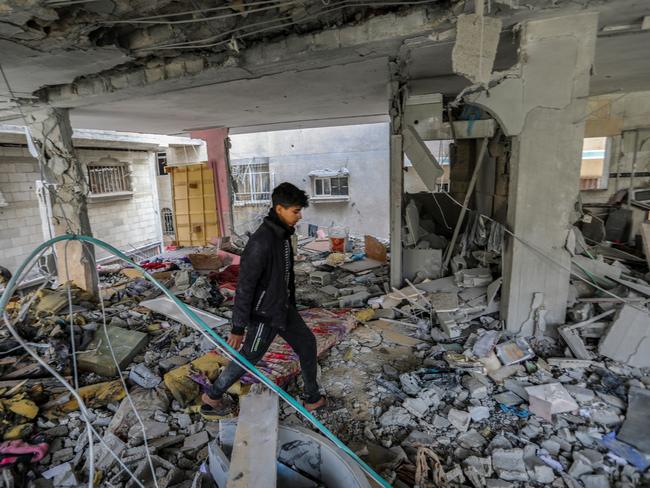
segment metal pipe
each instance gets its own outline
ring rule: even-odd
[[[463,222],[469,201],[473,192],[485,155],[487,148],[488,138],[483,138],[481,147],[472,176],[469,183],[468,187],[456,225],[443,262],[442,269],[443,273],[447,269]]]

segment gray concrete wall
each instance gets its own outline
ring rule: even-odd
[[[231,136],[232,146],[230,156],[231,160],[259,157],[268,157],[270,171],[274,176],[275,185],[287,181],[305,190],[311,196],[313,192],[309,172],[324,168],[337,169],[344,167],[349,169],[349,202],[314,202],[303,213],[304,219],[299,231],[306,234],[308,222],[323,227],[333,225],[349,227],[351,234],[358,235],[370,234],[387,239],[389,232],[388,201],[389,193],[389,141],[388,124],[368,124],[364,125],[280,131]],[[268,206],[255,206],[233,207],[236,231],[253,230],[257,224],[256,216],[266,213]]]

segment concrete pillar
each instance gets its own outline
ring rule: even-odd
[[[51,204],[51,219],[56,236],[70,233],[92,236],[87,209],[88,184],[84,168],[76,154],[72,141],[72,132],[68,109],[50,108],[28,115],[28,121],[35,143],[38,147],[48,186]],[[64,241],[56,244],[57,268],[60,283],[72,281],[81,288],[96,294],[98,287],[96,276],[94,247],[77,241]]]
[[[508,237],[504,257],[504,286],[502,294],[502,313],[509,331],[523,335],[533,334],[534,320],[529,320],[534,293],[542,293],[547,325],[564,324],[569,282],[570,254],[563,248],[574,214],[574,207],[579,191],[579,177],[590,74],[593,62],[597,29],[597,14],[585,13],[575,15],[531,21],[522,25],[518,76],[506,79],[490,90],[489,97],[484,94],[474,96],[472,101],[491,111],[500,122],[506,135],[512,136],[511,171],[507,217],[509,229],[526,242],[532,244],[538,251],[532,250],[527,244]],[[551,258],[556,264],[541,256],[539,252]]]
[[[402,96],[404,84],[401,74],[404,70],[403,62],[401,63],[397,60],[390,60],[388,66],[391,77],[391,81],[389,85],[389,111],[391,119],[390,124],[389,198],[390,206],[389,212],[390,224],[389,228],[390,236],[390,283],[392,287],[400,288],[402,284],[402,242],[404,179],[404,143],[402,133],[403,129],[403,103]]]
[[[391,134],[390,139],[390,188],[389,190],[390,196],[390,276],[391,286],[398,288],[402,286],[402,236],[403,188],[404,166],[403,151],[403,142],[401,134]]]

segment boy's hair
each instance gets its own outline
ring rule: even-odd
[[[293,206],[298,206],[304,208],[309,207],[309,199],[307,193],[288,182],[283,182],[275,188],[272,193],[272,204],[275,209],[275,205],[281,205],[286,208]]]

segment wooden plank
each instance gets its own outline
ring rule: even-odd
[[[231,459],[227,488],[272,488],[276,486],[278,426],[279,402],[276,394],[266,388],[261,392],[252,392],[242,397],[240,403],[240,412]]]

